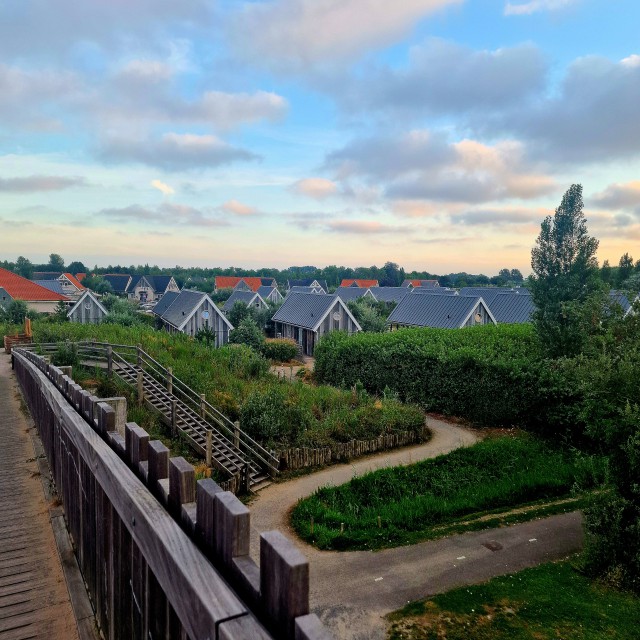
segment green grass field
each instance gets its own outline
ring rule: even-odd
[[[349,550],[393,547],[448,534],[464,521],[467,527],[476,529],[496,525],[497,512],[534,503],[537,508],[544,508],[544,503],[593,489],[603,481],[604,463],[601,459],[559,449],[529,435],[522,434],[512,437],[491,438],[466,448],[412,465],[376,471],[353,479],[342,486],[321,488],[311,496],[300,501],[292,512],[292,525],[302,538],[322,549]],[[515,521],[538,515],[535,508],[528,513],[520,514]],[[479,520],[490,511],[496,517]],[[311,533],[311,517],[315,525]]]
[[[414,602],[387,617],[391,623],[388,640],[564,640],[636,640],[640,638],[640,599],[636,596],[595,583],[574,569],[570,561],[546,564],[514,574],[493,579],[482,585],[459,588],[425,601]]]

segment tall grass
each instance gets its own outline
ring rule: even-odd
[[[568,496],[573,487],[592,488],[603,480],[603,464],[601,460],[574,452],[561,450],[530,436],[522,435],[511,438],[494,438],[417,464],[372,472],[338,487],[321,488],[314,495],[299,502],[292,514],[293,526],[302,537],[324,549],[357,549],[393,546],[415,541],[435,527],[452,522],[478,512],[516,506],[540,500]],[[309,528],[312,516],[315,522],[313,536]]]

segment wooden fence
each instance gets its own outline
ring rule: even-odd
[[[354,440],[344,443],[335,443],[330,446],[321,448],[293,448],[277,451],[276,456],[280,461],[280,471],[293,470],[331,464],[337,462],[346,462],[352,459],[382,451],[427,441],[430,437],[430,431],[426,425],[419,431],[407,431],[391,434],[384,434],[376,438],[368,440]]]
[[[150,441],[148,434],[135,423],[127,423],[124,438],[114,431],[115,414],[112,408],[79,387],[57,367],[46,364],[42,358],[22,349],[13,349],[11,361],[43,443],[81,569],[94,605],[97,621],[105,640],[173,638],[199,640],[290,638],[297,640],[323,640],[330,637],[316,616],[309,614],[309,563],[295,546],[276,530],[260,535],[260,566],[249,557],[250,511],[231,493],[223,490],[209,478],[195,482],[195,470],[183,457],[170,458],[170,452],[160,441]]]

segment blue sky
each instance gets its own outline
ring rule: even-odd
[[[14,260],[19,254],[40,262],[52,252],[90,264],[149,263],[209,266],[368,265],[393,260],[408,269],[495,273],[504,266],[529,272],[530,251],[544,216],[552,212],[570,183],[583,183],[589,230],[600,239],[599,257],[616,263],[624,251],[634,252],[640,239],[640,51],[637,34],[640,6],[630,0],[406,0],[392,4],[386,0],[86,0],[5,0],[0,7],[0,257]]]

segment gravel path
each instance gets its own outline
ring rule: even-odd
[[[338,465],[283,483],[276,483],[261,491],[251,505],[252,542],[251,555],[259,560],[259,533],[276,528],[286,533],[309,558],[311,573],[311,606],[337,638],[348,640],[382,640],[386,634],[386,624],[381,617],[411,601],[466,584],[478,583],[493,577],[566,556],[580,549],[582,544],[582,522],[580,513],[570,513],[503,528],[463,534],[439,540],[375,552],[367,551],[340,552],[320,551],[299,540],[289,525],[288,514],[297,501],[322,486],[341,484],[370,470],[413,463],[472,444],[479,439],[472,432],[448,422],[427,417],[427,423],[434,435],[429,443],[364,458],[347,465]]]

